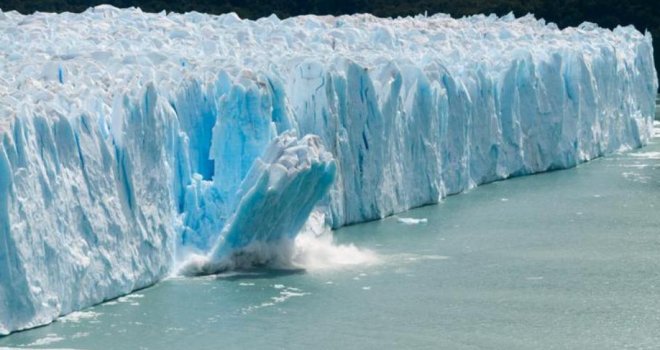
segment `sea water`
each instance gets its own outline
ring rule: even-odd
[[[326,253],[339,255],[312,265],[306,270],[259,270],[197,278],[172,278],[147,289],[68,316],[48,326],[0,338],[0,348],[147,349],[231,349],[235,348],[342,349],[420,348],[425,349],[652,349],[660,346],[660,138],[656,137],[648,147],[599,159],[573,169],[497,182],[447,199],[439,205],[420,208],[395,217],[334,231],[336,249]],[[341,263],[353,259],[361,260],[354,264]]]

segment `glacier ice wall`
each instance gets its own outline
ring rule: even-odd
[[[255,21],[240,20],[235,14],[212,16],[201,14],[146,14],[137,9],[120,10],[100,5],[81,14],[36,14],[28,16],[0,11],[0,186],[0,334],[44,324],[64,314],[154,283],[191,255],[217,263],[241,250],[292,238],[313,209],[332,227],[384,217],[494,180],[572,166],[607,153],[644,145],[650,139],[657,86],[650,35],[625,26],[609,31],[588,23],[563,30],[532,17],[482,16],[455,19],[445,16],[381,19],[368,15],[333,17],[305,16],[281,20],[273,16]]]

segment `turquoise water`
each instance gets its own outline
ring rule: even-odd
[[[428,219],[428,223],[404,225],[395,218],[348,227],[334,233],[338,244],[353,244],[378,256],[377,263],[306,271],[260,271],[212,277],[169,280],[135,294],[78,313],[52,325],[0,338],[0,347],[100,349],[221,349],[230,348],[346,349],[420,348],[426,349],[658,349],[660,341],[660,139],[647,147],[630,153],[603,158],[573,169],[494,183],[445,200],[442,204],[413,210],[400,216]]]

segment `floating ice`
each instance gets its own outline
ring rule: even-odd
[[[609,152],[644,145],[651,136],[657,86],[650,36],[627,26],[610,31],[588,24],[562,30],[532,17],[475,16],[456,20],[444,15],[381,19],[369,15],[279,18],[273,16],[255,21],[241,20],[234,14],[215,16],[200,14],[147,14],[137,9],[122,10],[100,5],[81,14],[0,13],[0,40],[0,334],[45,324],[57,317],[149,285],[170,274],[174,266],[197,266],[197,273],[297,257],[295,238],[312,211],[325,219],[317,224],[334,227],[385,217],[494,180],[572,166]],[[316,265],[334,261],[332,251]]]
[[[429,222],[427,218],[415,218],[401,217],[397,217],[397,222],[404,224],[411,225],[415,225],[425,223]]]
[[[74,323],[78,323],[82,320],[93,319],[97,318],[100,314],[101,316],[103,314],[101,313],[90,311],[77,311],[69,314],[59,319],[59,322],[67,323],[69,322]]]

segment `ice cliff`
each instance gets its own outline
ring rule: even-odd
[[[0,11],[0,317],[0,334],[45,324],[61,315],[157,282],[183,261],[187,272],[204,273],[231,266],[268,246],[293,240],[312,211],[332,227],[381,218],[498,179],[569,167],[607,153],[643,145],[650,139],[657,86],[650,35],[625,26],[609,31],[588,23],[563,30],[527,15],[523,18],[487,16],[453,19],[447,16],[383,19],[367,15],[332,17],[305,16],[281,20],[273,16],[255,21],[241,20],[236,15],[158,14],[100,6],[79,14],[21,14]],[[257,254],[257,263],[269,257]]]

